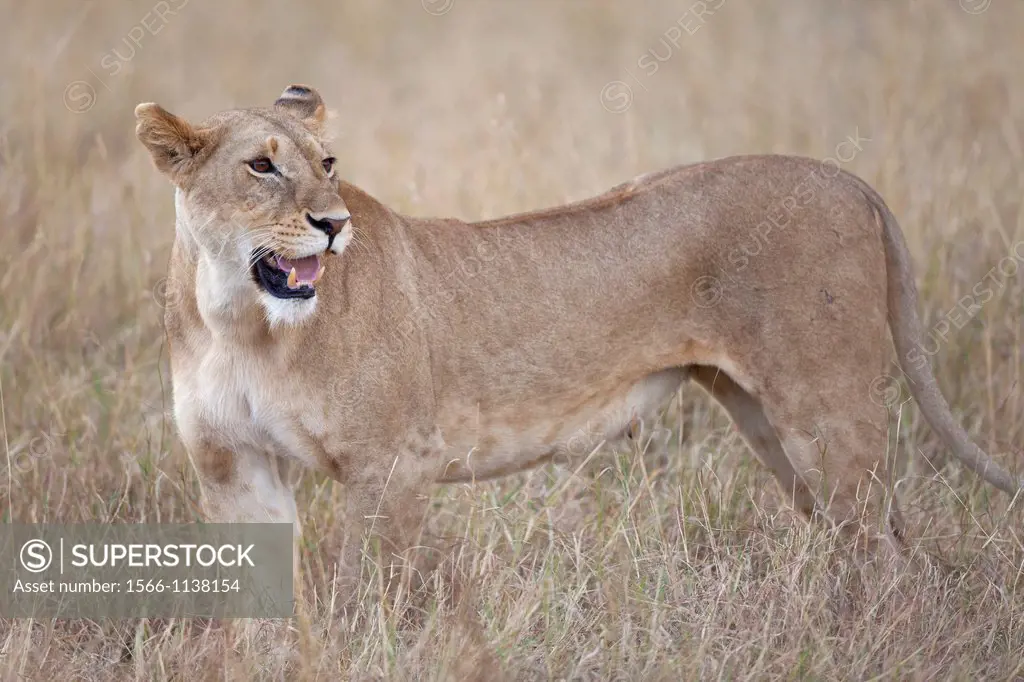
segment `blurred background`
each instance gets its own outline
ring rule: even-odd
[[[290,82],[314,85],[336,113],[331,123],[339,174],[403,213],[479,219],[581,199],[648,171],[733,154],[776,152],[835,159],[879,189],[899,218],[914,257],[926,323],[944,332],[926,344],[944,392],[972,437],[1008,467],[1024,464],[1024,79],[1024,4],[1007,0],[746,2],[742,0],[549,1],[435,0],[277,2],[229,0],[3,2],[4,40],[0,44],[0,373],[6,465],[0,480],[0,511],[6,521],[190,521],[197,518],[195,481],[174,434],[162,323],[166,266],[174,231],[172,189],[134,137],[134,106],[149,100],[195,122],[223,109],[270,104]],[[283,649],[251,654],[255,645],[138,626],[0,624],[9,669],[152,678],[198,671],[296,677],[327,671],[357,679],[424,671],[425,679],[470,679],[470,670],[500,670],[514,678],[667,679],[758,671],[763,675],[883,676],[897,664],[921,677],[1019,674],[1021,604],[1003,592],[951,593],[936,582],[931,605],[862,612],[828,586],[827,560],[803,526],[778,544],[762,493],[767,477],[728,433],[728,420],[695,389],[686,389],[665,419],[675,438],[644,473],[618,450],[587,479],[550,468],[490,485],[440,491],[438,509],[464,512],[456,532],[474,541],[452,570],[480,590],[464,629],[367,609],[362,627],[340,633],[328,611],[312,613],[305,635],[282,634]],[[904,507],[930,522],[960,555],[1011,582],[1022,559],[1018,523],[1001,516],[1007,507],[947,456],[910,404],[898,420]],[[307,584],[323,598],[341,528],[339,487],[312,476],[304,487]],[[730,575],[748,580],[753,569],[763,590],[715,601]],[[994,292],[968,318],[951,312],[981,281]],[[794,562],[810,562],[822,583],[790,584]],[[672,579],[641,606],[629,597],[664,579]],[[854,633],[842,648],[815,635],[828,630]],[[879,624],[905,633],[901,643],[872,636]],[[622,567],[622,574],[594,573],[601,565]],[[648,488],[662,495],[637,505]],[[877,585],[864,594],[891,594]]]

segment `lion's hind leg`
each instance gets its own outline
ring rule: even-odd
[[[765,412],[778,435],[786,455],[795,470],[814,494],[817,507],[823,510],[826,517],[844,529],[858,532],[873,552],[879,541],[896,550],[903,550],[904,521],[893,497],[888,442],[888,423],[885,409],[872,402],[868,389],[871,372],[850,370],[847,374],[819,378],[814,391],[764,396]]]
[[[795,508],[809,518],[815,509],[815,498],[802,478],[797,474],[785,453],[774,428],[768,420],[759,401],[719,368],[706,365],[699,365],[690,367],[690,377],[721,404],[737,427],[748,446],[762,463],[773,473],[782,492]]]
[[[823,411],[830,402],[810,395],[761,399],[746,390],[721,369],[711,366],[691,367],[691,377],[723,406],[758,459],[771,470],[787,499],[808,518],[820,513],[845,531],[864,540],[872,553],[877,551],[879,539],[888,547],[899,552],[904,549],[904,520],[891,495],[886,458],[886,414],[871,402],[865,391],[863,401],[847,401],[843,410]]]

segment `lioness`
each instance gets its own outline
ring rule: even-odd
[[[201,478],[205,510],[214,521],[297,521],[297,511],[286,470],[291,462],[318,469],[345,485],[350,527],[341,570],[356,571],[362,531],[370,529],[400,551],[416,539],[431,483],[479,480],[520,471],[561,454],[583,453],[662,407],[689,378],[722,403],[749,445],[801,512],[825,511],[836,522],[863,521],[862,510],[882,520],[872,537],[898,545],[903,521],[886,494],[887,412],[870,394],[888,362],[887,325],[919,409],[955,455],[987,481],[1012,495],[1022,483],[991,462],[956,423],[926,362],[909,362],[922,336],[910,258],[897,222],[875,190],[847,172],[807,159],[783,156],[736,157],[665,170],[571,205],[476,223],[404,217],[342,180],[325,137],[325,104],[313,88],[293,84],[269,107],[221,112],[196,127],[150,102],[136,107],[137,136],[175,186],[176,236],[168,276],[178,295],[166,311],[177,427]]]

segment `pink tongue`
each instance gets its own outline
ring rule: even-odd
[[[296,271],[297,277],[300,281],[312,282],[320,268],[320,257],[317,255],[307,257],[293,260],[289,260],[280,256],[276,256],[277,266],[282,270],[287,273],[294,267]]]

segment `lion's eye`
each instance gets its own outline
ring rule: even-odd
[[[255,173],[265,174],[273,172],[275,168],[272,162],[268,158],[262,157],[249,161],[248,165]]]
[[[336,158],[332,157],[327,158],[323,159],[322,164],[325,172],[330,175],[333,169]]]

